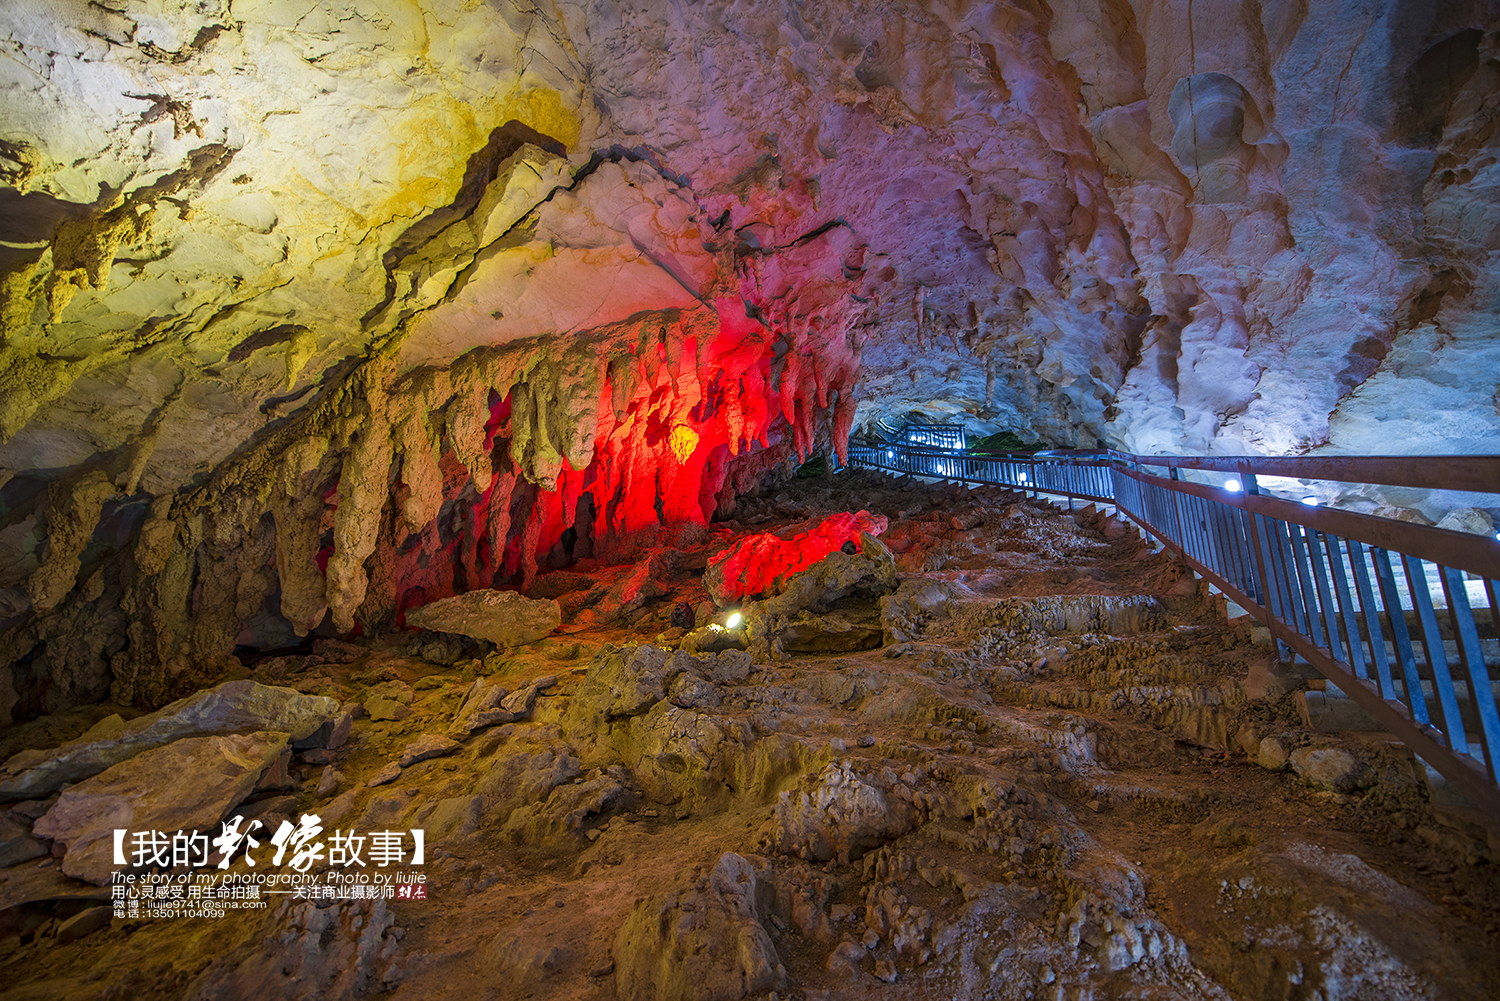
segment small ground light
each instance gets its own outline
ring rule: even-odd
[[[1234,478],[1230,478],[1225,482],[1224,487],[1225,490],[1232,493],[1238,492],[1243,488],[1239,480]]]
[[[1020,472],[1018,475],[1018,481],[1022,483],[1026,483],[1028,478],[1026,472]]]
[[[1314,496],[1304,496],[1301,501],[1303,505],[1315,507],[1319,504],[1318,498]]]
[[[737,611],[731,613],[726,620],[726,624],[727,628],[732,629],[738,628],[742,621],[742,615]]]

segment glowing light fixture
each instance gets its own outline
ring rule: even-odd
[[[1028,480],[1028,474],[1025,472],[1019,472],[1018,475],[1018,482],[1022,483],[1026,483]]]
[[[1309,495],[1310,496],[1305,496],[1301,499],[1301,503],[1306,506],[1314,507],[1318,506],[1319,502],[1317,497]]]
[[[685,425],[679,425],[674,427],[670,435],[669,444],[679,462],[686,462],[696,448],[700,440],[700,435],[691,428]]]
[[[1224,489],[1229,492],[1234,493],[1239,492],[1242,488],[1241,482],[1235,478],[1229,478],[1224,485]]]
[[[730,613],[726,621],[726,625],[728,629],[735,629],[739,627],[743,620],[741,613],[737,611]]]

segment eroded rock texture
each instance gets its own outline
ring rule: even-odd
[[[743,501],[742,516],[658,565],[659,594],[627,612],[613,566],[563,571],[577,587],[561,596],[568,631],[522,647],[456,653],[448,639],[317,644],[315,653],[259,658],[248,680],[153,716],[102,719],[82,709],[15,727],[0,737],[0,759],[12,773],[75,760],[108,731],[163,739],[120,741],[120,759],[62,791],[31,783],[0,809],[0,948],[8,998],[405,998],[794,999],[804,1001],[1321,998],[1330,1001],[1495,997],[1500,986],[1500,836],[1389,736],[1308,722],[1309,682],[1178,562],[1111,518],[993,489],[927,488],[855,472]],[[282,898],[217,919],[117,914],[103,876],[114,825],[204,828],[216,815],[261,832],[253,868],[237,853],[225,878],[269,873],[346,876],[361,869],[328,853],[278,862],[266,835],[314,815],[324,830],[424,830],[425,899]],[[699,598],[706,559],[768,531],[792,539],[847,509],[846,484],[889,529],[856,555],[836,550],[747,612],[769,636],[793,636],[819,593],[837,615],[875,620],[878,650],[852,641],[815,651],[689,651],[672,610]]]
[[[366,634],[402,625],[405,610],[472,589],[520,585],[579,559],[629,560],[643,544],[693,544],[764,472],[817,451],[840,451],[854,424],[912,410],[1072,446],[1105,443],[1144,451],[1493,450],[1497,435],[1495,103],[1500,93],[1492,1],[1353,3],[1072,0],[1050,4],[514,3],[171,2],[7,6],[0,148],[0,506],[0,716],[19,719],[105,696],[151,708],[231,673],[234,647],[287,647],[315,630]]]

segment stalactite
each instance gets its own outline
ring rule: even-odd
[[[284,452],[269,502],[276,530],[276,567],[280,588],[280,609],[298,635],[304,635],[318,624],[327,610],[326,589],[322,574],[313,560],[320,546],[324,506],[324,486],[316,476],[325,456],[326,441],[307,437]]]
[[[409,532],[419,532],[436,517],[442,501],[442,478],[436,458],[438,447],[433,437],[424,407],[419,406],[402,421],[397,431],[397,442],[401,456],[400,480],[408,491],[401,503],[401,514]]]
[[[366,382],[363,420],[353,437],[352,447],[342,469],[337,490],[338,505],[334,520],[334,548],[326,568],[327,599],[335,630],[347,633],[353,629],[355,612],[364,600],[368,583],[365,561],[375,550],[382,510],[389,496],[388,479],[393,453],[386,416],[386,398],[377,378]]]

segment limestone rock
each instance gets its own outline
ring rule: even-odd
[[[77,913],[58,926],[56,937],[59,942],[69,942],[77,940],[109,926],[113,917],[113,908],[109,906],[91,908]]]
[[[368,780],[367,785],[372,788],[391,783],[400,777],[402,766],[397,762],[388,762]]]
[[[691,674],[684,673],[678,676],[671,685],[669,695],[673,704],[682,708],[706,708],[719,705],[721,700],[716,690],[712,684]]]
[[[481,729],[501,723],[512,722],[514,714],[500,707],[500,703],[510,694],[508,689],[485,678],[479,678],[467,689],[454,716],[450,731],[455,737],[464,738]]]
[[[868,511],[834,514],[813,528],[784,539],[772,533],[763,533],[745,537],[710,559],[704,577],[705,586],[720,605],[750,597],[755,598],[780,592],[791,578],[849,543],[857,543],[862,532],[877,536],[889,526],[885,516],[871,516]]]
[[[614,944],[615,990],[622,1001],[735,1001],[748,995],[761,995],[780,986],[785,974],[769,936],[761,924],[756,901],[757,873],[744,857],[727,852],[715,864],[703,890],[687,890],[650,897],[634,908],[619,931]]]
[[[897,589],[894,554],[877,539],[863,532],[858,554],[835,551],[790,579],[782,593],[760,602],[749,602],[742,608],[751,655],[769,658],[793,649],[836,650],[866,649],[879,644],[884,633],[877,617],[862,624],[845,615],[822,618],[818,615],[845,598],[861,598],[872,601]],[[784,645],[783,635],[790,633],[791,646]]]
[[[743,682],[748,678],[753,666],[753,660],[747,652],[737,651],[722,651],[710,659],[705,658],[699,662],[710,681],[717,685],[722,685]]]
[[[852,652],[877,648],[883,644],[886,632],[873,611],[865,615],[835,612],[817,616],[806,612],[781,623],[776,635],[777,646],[781,651],[791,653],[827,653]]]
[[[1273,736],[1267,736],[1261,740],[1256,758],[1256,762],[1262,767],[1274,771],[1279,771],[1286,767],[1288,759],[1288,752],[1282,740]]]
[[[861,776],[846,762],[830,762],[808,789],[783,792],[776,807],[773,843],[778,851],[824,862],[837,858],[842,861],[858,857],[866,850],[910,829],[916,823],[910,800],[892,795],[893,791]]]
[[[483,798],[476,795],[464,795],[441,799],[433,807],[431,812],[419,817],[425,828],[428,838],[434,841],[453,835],[471,834],[478,830],[482,814]]]
[[[377,722],[386,721],[400,721],[409,718],[413,711],[409,706],[395,700],[387,698],[376,698],[364,703],[364,708],[370,719]]]
[[[542,692],[557,685],[556,676],[547,675],[536,679],[502,699],[500,703],[501,709],[512,714],[512,718],[517,720],[530,718],[538,698]]]
[[[351,999],[372,993],[382,985],[394,986],[399,977],[394,960],[400,944],[400,931],[394,927],[395,917],[384,899],[338,902],[319,907],[320,901],[302,901],[274,907],[279,934],[258,942],[248,950],[229,952],[221,963],[212,964],[190,983],[182,995],[188,1001],[215,1001],[270,992],[282,997],[303,992],[325,998]]]
[[[1455,509],[1446,513],[1437,523],[1437,527],[1450,530],[1470,533],[1493,538],[1495,531],[1495,525],[1490,513],[1480,508],[1466,507]]]
[[[0,870],[47,854],[49,849],[30,834],[30,827],[19,822],[12,814],[0,815]]]
[[[453,633],[491,642],[502,647],[525,645],[545,636],[561,625],[561,608],[554,599],[529,599],[517,592],[485,589],[469,592],[406,611],[408,624],[440,632]]]
[[[448,737],[438,734],[427,734],[406,745],[399,762],[400,767],[404,768],[421,761],[450,754],[460,750],[462,745]]]
[[[523,747],[508,754],[498,754],[488,760],[488,767],[475,785],[475,792],[482,797],[484,815],[504,823],[515,809],[544,800],[557,787],[581,775],[580,761],[563,746],[542,744]]]
[[[1373,782],[1374,778],[1365,764],[1349,751],[1336,747],[1325,747],[1319,748],[1305,747],[1293,751],[1288,759],[1293,771],[1311,784],[1340,793],[1347,793]]]
[[[541,845],[563,836],[581,834],[588,820],[617,807],[625,799],[626,789],[613,774],[601,774],[585,781],[555,786],[544,801],[521,806],[512,811],[503,828],[505,835],[518,844]]]
[[[872,600],[897,588],[894,554],[871,534],[862,532],[858,554],[833,551],[789,580],[785,589],[777,596],[746,606],[747,620],[754,614],[771,615],[788,615],[805,610],[820,611],[847,597],[856,596]]]
[[[338,717],[339,704],[331,698],[301,694],[293,689],[266,686],[247,680],[227,682],[171,704],[158,711],[120,725],[114,725],[53,750],[21,752],[11,757],[0,772],[0,796],[39,797],[98,773],[137,754],[182,738],[218,734],[246,733],[263,730],[286,732],[294,736],[308,733]]]
[[[34,833],[66,845],[62,870],[70,876],[103,885],[117,867],[113,860],[113,831],[200,831],[212,837],[220,820],[251,791],[262,772],[283,753],[287,742],[286,733],[257,733],[183,738],[165,746],[146,750],[66,789],[55,805],[34,824]]]
[[[103,471],[95,469],[87,472],[75,481],[59,480],[48,489],[49,502],[47,540],[40,566],[27,581],[28,594],[34,607],[41,611],[51,610],[73,588],[81,565],[79,557],[95,531],[104,502],[116,492]]]
[[[636,783],[649,799],[663,803],[700,802],[722,794],[722,772],[714,772],[715,762],[742,753],[735,743],[749,743],[742,731],[718,717],[679,707],[670,701],[661,701],[649,712],[631,721],[631,754],[627,759]]]
[[[331,764],[325,766],[320,774],[318,784],[316,788],[316,794],[321,798],[329,797],[347,778]]]
[[[667,652],[651,645],[643,645],[632,650],[613,646],[604,647],[593,658],[570,708],[570,712],[599,714],[607,718],[635,716],[644,713],[666,696],[668,686],[692,659],[686,655],[669,656]]]
[[[514,978],[529,983],[539,982],[549,974],[556,972],[564,964],[564,952],[550,942],[518,934],[508,930],[497,935],[484,950],[484,963],[499,978]]]

